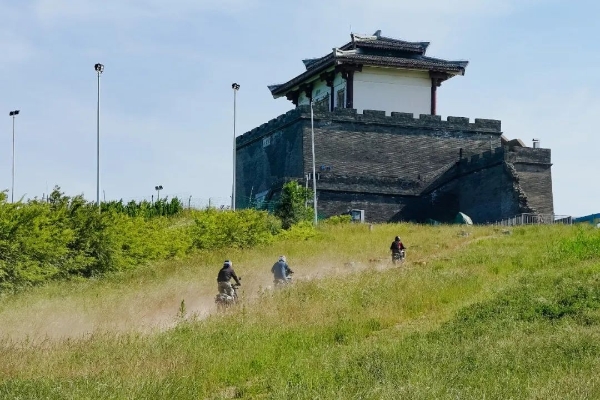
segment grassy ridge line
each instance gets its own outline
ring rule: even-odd
[[[595,250],[600,242],[597,232],[566,227],[535,227],[515,230],[513,235],[498,235],[495,239],[474,241],[457,254],[447,254],[421,267],[410,266],[396,273],[374,274],[375,268],[347,276],[304,282],[284,292],[264,294],[257,307],[248,306],[231,315],[180,325],[177,329],[154,336],[99,336],[85,340],[50,344],[45,350],[4,346],[0,395],[59,398],[223,398],[228,397],[257,398],[592,398],[599,396],[598,299],[600,268]],[[341,229],[311,244],[314,252],[323,250],[334,269],[355,254],[360,262],[380,252],[368,243],[382,244],[394,231],[385,227],[370,234],[352,229],[347,236]],[[421,245],[409,254],[419,257],[431,256],[468,238],[459,238],[456,228],[407,227],[413,233],[404,240]],[[317,256],[302,246],[288,249],[307,265]],[[472,237],[490,235],[492,228],[474,228]],[[335,290],[342,281],[345,290]],[[368,252],[349,252],[366,248]]]

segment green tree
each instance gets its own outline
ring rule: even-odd
[[[312,196],[312,191],[303,187],[296,181],[290,181],[283,185],[280,199],[275,209],[275,215],[281,219],[283,228],[288,229],[292,226],[302,221],[311,221],[313,214],[313,209],[306,206],[306,201]]]

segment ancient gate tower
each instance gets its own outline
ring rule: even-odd
[[[384,37],[379,30],[372,36],[351,35],[351,41],[320,58],[303,60],[306,70],[283,84],[268,86],[274,98],[285,97],[293,103],[294,109],[236,138],[236,204],[241,208],[277,198],[283,183],[293,179],[303,184],[312,179],[311,133],[310,106],[312,101],[314,113],[315,155],[319,215],[326,217],[344,213],[351,209],[363,209],[366,221],[424,221],[429,218],[444,221],[452,220],[459,211],[467,213],[477,224],[498,220],[524,212],[553,214],[550,149],[526,147],[521,140],[507,140],[502,134],[500,120],[449,117],[444,121],[436,113],[437,91],[443,82],[457,75],[464,75],[468,62],[443,60],[426,56],[428,42],[410,42]]]

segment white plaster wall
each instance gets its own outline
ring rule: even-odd
[[[320,77],[316,77],[308,83],[312,83],[314,84],[312,95],[315,102],[331,94],[331,88],[327,86],[325,81],[320,80]],[[335,107],[345,107],[345,98],[343,104],[339,105],[337,103],[337,91],[346,88],[346,81],[342,78],[341,73],[337,73],[334,79],[334,95]],[[309,105],[310,103],[304,92],[301,92],[298,101],[298,105]],[[333,71],[331,70],[325,72]]]
[[[329,94],[330,88],[326,85],[326,81],[321,81],[318,77],[310,82],[314,85],[312,94],[313,96],[313,101],[316,102]],[[299,95],[298,105],[309,105],[310,103],[304,92]]]
[[[298,101],[298,105],[308,105],[310,104],[309,101],[304,92],[302,92],[299,94]]]
[[[388,116],[392,112],[410,112],[416,115],[423,114],[429,114],[431,110],[431,80],[427,71],[405,71],[387,68],[363,67],[362,72],[355,72],[354,77],[353,107],[361,114],[364,109],[377,110],[384,110]]]
[[[324,97],[326,97],[330,92],[330,88],[327,86],[325,81],[317,80],[315,82],[314,80],[313,97],[313,101],[316,102]]]

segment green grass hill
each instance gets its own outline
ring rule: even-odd
[[[155,262],[98,278],[55,281],[0,298],[0,399],[530,399],[600,399],[600,230],[585,226],[474,227],[401,224],[369,225],[352,224],[319,228],[313,235],[288,233],[268,243],[245,249],[200,251],[179,259]],[[216,273],[224,258],[231,258],[242,281],[242,304],[224,313],[215,311]],[[269,269],[280,254],[285,254],[295,274],[293,286],[273,291]],[[395,235],[400,235],[408,249],[406,263],[394,266],[389,262],[389,246]]]

